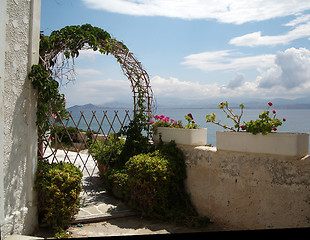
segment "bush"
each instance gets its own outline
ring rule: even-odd
[[[72,164],[61,162],[57,164],[55,163],[51,164],[46,161],[39,161],[38,166],[35,183],[35,189],[38,193],[39,206],[39,221],[47,224],[55,232],[61,232],[68,224],[74,215],[78,212],[79,202],[80,200],[79,195],[82,189],[81,184],[82,174],[80,170]]]
[[[148,153],[144,153],[131,157],[126,163],[123,169],[109,169],[107,176],[107,182],[110,188],[114,184],[121,188],[125,200],[134,209],[141,211],[142,215],[148,217],[190,226],[198,225],[210,221],[206,218],[199,218],[197,213],[192,205],[189,197],[185,190],[184,181],[186,177],[186,168],[182,151],[176,147],[176,143],[163,144],[162,142],[155,147],[155,151]]]
[[[167,159],[162,156],[157,150],[155,153],[140,154],[133,157],[127,162],[125,167],[127,175],[128,175],[127,184],[130,190],[130,195],[129,204],[136,209],[141,211],[143,215],[157,218],[161,218],[161,216],[169,206],[169,190],[169,183],[173,175]]]
[[[117,134],[110,134],[106,140],[106,141],[102,142],[97,140],[93,140],[91,146],[90,144],[89,150],[93,158],[97,161],[99,165],[102,165],[108,163],[110,166],[117,165],[118,160],[122,152],[123,148],[125,144],[125,140],[121,138],[119,138]]]
[[[72,146],[72,142],[78,142],[78,134],[79,130],[77,128],[73,127],[56,126],[52,129],[51,133],[51,137],[53,137],[52,144],[53,148],[55,145],[55,134],[56,134],[58,138],[57,141],[61,141],[62,146],[67,147],[68,147]],[[71,136],[71,140],[70,138]]]

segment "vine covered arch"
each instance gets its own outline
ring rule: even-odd
[[[123,73],[131,81],[131,88],[133,95],[133,109],[135,115],[138,111],[146,113],[149,121],[150,119],[152,110],[155,106],[153,92],[151,88],[149,76],[143,68],[141,64],[123,43],[111,37],[109,33],[100,28],[92,26],[89,24],[78,26],[68,26],[53,32],[48,37],[41,34],[40,43],[39,64],[32,67],[29,77],[33,84],[38,90],[38,101],[37,124],[42,126],[47,115],[50,116],[53,112],[57,112],[60,116],[65,115],[65,99],[63,95],[59,93],[59,85],[65,78],[68,82],[74,80],[76,76],[74,69],[74,59],[79,56],[79,51],[84,50],[91,49],[107,55],[112,54],[120,64]]]

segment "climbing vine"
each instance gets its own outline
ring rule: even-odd
[[[153,102],[153,94],[150,85],[149,78],[146,72],[142,67],[140,62],[136,60],[133,55],[123,43],[111,37],[109,33],[97,27],[94,27],[89,24],[78,26],[67,26],[60,30],[54,31],[48,36],[41,35],[40,41],[39,64],[33,65],[29,77],[35,89],[38,89],[37,124],[39,128],[39,140],[49,127],[49,119],[53,118],[56,120],[65,118],[67,114],[65,107],[66,101],[64,95],[59,93],[59,87],[63,82],[64,78],[68,82],[75,80],[74,59],[79,56],[79,50],[91,49],[99,52],[103,54],[112,54],[120,64],[124,74],[131,82],[132,89],[134,100],[134,112],[139,111],[140,104],[138,99],[142,97],[146,100],[144,110],[149,112],[148,116],[150,117],[150,113]]]

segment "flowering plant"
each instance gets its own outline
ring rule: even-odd
[[[284,122],[287,120],[284,118],[281,120],[276,118],[276,112],[274,109],[272,112],[272,116],[269,116],[270,113],[269,108],[273,105],[270,101],[268,104],[269,106],[260,116],[259,114],[259,119],[250,121],[241,126],[242,129],[247,131],[253,133],[254,135],[261,132],[264,136],[272,131],[277,131],[277,127],[282,125],[282,121]]]
[[[152,120],[151,119],[150,124],[152,124],[152,129],[155,134],[156,132],[157,127],[164,127],[177,128],[196,129],[198,128],[198,125],[193,121],[193,117],[191,113],[190,113],[184,116],[188,122],[183,128],[182,122],[181,120],[177,121],[174,120],[169,117],[162,115],[155,115],[154,118],[156,120]]]
[[[236,115],[230,107],[229,109],[229,103],[226,101],[225,103],[223,102],[218,105],[218,108],[222,109],[225,114],[226,114],[227,118],[231,119],[234,123],[234,126],[232,127],[228,127],[225,123],[224,126],[221,122],[221,120],[216,121],[216,115],[214,112],[209,115],[206,115],[207,122],[210,122],[220,126],[224,128],[225,129],[229,129],[233,131],[239,131],[241,126],[240,124],[242,115],[243,115],[244,104],[241,104],[239,105],[241,109],[240,114],[241,115]]]
[[[198,126],[195,122],[194,120],[193,122],[193,117],[191,113],[188,114],[184,116],[185,118],[188,122],[188,124],[186,124],[184,128],[187,129],[197,129],[198,127]]]
[[[236,124],[232,127],[227,127],[229,126],[221,124],[220,120],[216,121],[216,113],[211,113],[210,115],[206,115],[207,122],[210,122],[218,125],[226,129],[229,129],[237,132],[241,130],[246,130],[244,131],[250,132],[255,135],[256,134],[261,133],[264,135],[266,135],[272,131],[277,131],[277,127],[282,125],[282,122],[284,122],[287,120],[283,117],[282,121],[276,117],[276,111],[273,109],[271,117],[270,114],[269,108],[274,105],[269,101],[267,110],[264,110],[257,120],[252,120],[248,122],[242,122],[245,124],[240,125],[242,115],[243,115],[244,104],[240,104],[241,111],[240,115],[234,114],[227,101],[224,103],[222,102],[218,107],[223,110],[227,117],[231,119]]]

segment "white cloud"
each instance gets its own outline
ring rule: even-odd
[[[94,62],[96,58],[96,56],[101,55],[102,55],[99,51],[95,51],[91,49],[83,49],[79,51],[79,57],[77,58],[82,59]]]
[[[151,84],[155,94],[156,98],[160,99],[166,97],[187,100],[192,100],[216,98],[225,98],[238,97],[245,98],[249,97],[266,98],[294,98],[303,97],[309,95],[310,89],[310,50],[303,48],[290,48],[282,52],[279,52],[272,57],[273,61],[267,69],[261,70],[260,74],[254,81],[246,80],[243,73],[239,73],[230,81],[226,84],[221,85],[217,83],[210,83],[183,81],[172,77],[167,79],[157,76],[151,79]],[[229,51],[222,51],[217,54],[206,54],[199,55],[199,61],[206,62],[213,60],[218,61],[224,61],[229,54]],[[228,63],[213,63],[213,65],[219,65],[218,69],[231,69],[232,62],[228,60]],[[241,58],[234,61],[244,62],[245,58]],[[259,63],[258,61],[254,61],[249,65],[254,67],[254,62]]]
[[[283,25],[285,26],[292,26],[292,27],[302,23],[305,23],[310,21],[310,14],[305,14],[307,15],[301,15],[297,16],[297,18],[293,20],[286,24]]]
[[[255,56],[242,56],[242,54],[231,50],[220,50],[222,51],[205,52],[197,54],[192,54],[185,57],[185,61],[180,64],[186,65],[192,68],[196,68],[208,72],[212,71],[225,70],[237,70],[248,69],[255,68],[253,69],[262,68],[266,68],[272,66],[274,63],[274,54],[266,54]]]
[[[297,5],[295,1],[287,0],[237,0],[233,1],[229,0],[218,1],[214,0],[133,0],[83,0],[84,4],[89,8],[100,10],[104,10],[116,13],[141,16],[161,16],[185,19],[215,19],[221,22],[227,23],[242,24],[246,22],[267,20],[273,18],[293,15],[310,9],[309,0],[299,0]]]
[[[159,76],[156,76],[151,79],[151,84],[154,94],[157,99],[169,97],[170,98],[181,98],[185,100],[201,99],[219,94],[219,88],[217,84],[207,84],[196,82],[182,81],[176,78],[172,77],[167,79]]]
[[[248,34],[239,37],[235,37],[228,42],[233,45],[240,46],[245,46],[252,47],[266,45],[288,44],[297,39],[308,37],[310,36],[310,20],[309,22],[297,26],[297,27],[283,35],[271,36],[262,36],[262,35],[261,31]],[[298,23],[290,23],[295,25]]]
[[[78,75],[98,75],[102,74],[102,72],[96,69],[86,68],[78,68],[75,70]]]
[[[159,76],[156,76],[151,79],[151,84],[156,98],[161,100],[166,98],[178,100],[184,102],[190,100],[216,99],[220,98],[222,99],[236,97],[262,97],[260,90],[266,92],[266,91],[258,88],[258,82],[246,82],[243,78],[238,86],[236,85],[232,88],[227,85],[220,85],[217,83],[206,83],[196,82],[182,81],[176,78],[171,77],[167,79]],[[238,74],[239,77],[244,74]]]
[[[234,77],[236,78],[234,78],[228,83],[227,88],[234,89],[239,87],[242,86],[245,80],[245,75],[241,73],[239,73]]]
[[[277,52],[275,60],[275,66],[269,69],[260,76],[258,78],[260,88],[276,88],[280,87],[285,89],[286,91],[288,90],[299,89],[300,91],[304,90],[309,87],[310,81],[310,50],[303,48],[295,49],[297,48],[290,48],[282,52]]]
[[[130,80],[117,80],[111,79],[95,80],[87,81],[80,79],[73,83],[71,83],[65,88],[61,89],[62,93],[64,93],[66,97],[68,105],[70,106],[78,104],[85,104],[89,103],[96,104],[100,104],[109,102],[113,101],[122,102],[127,102],[132,100],[132,93],[130,84]]]

